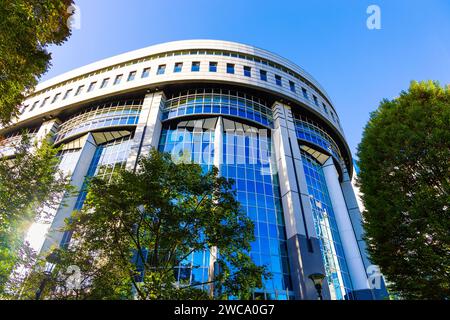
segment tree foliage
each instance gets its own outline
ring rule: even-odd
[[[95,176],[89,183],[89,190],[85,204],[81,212],[75,212],[67,227],[74,235],[70,246],[66,249],[57,249],[58,262],[51,276],[36,271],[29,279],[26,289],[31,299],[35,287],[45,279],[48,283],[43,296],[54,299],[205,299],[213,297],[212,291],[200,290],[202,284],[214,285],[214,298],[224,298],[231,296],[250,299],[253,288],[262,287],[262,278],[270,276],[263,267],[256,266],[249,257],[250,241],[254,240],[254,224],[241,210],[232,188],[232,182],[218,175],[217,168],[205,173],[200,165],[189,163],[174,164],[169,155],[153,150],[149,156],[141,159],[137,172],[119,170],[110,183]],[[187,276],[185,281],[176,282],[178,267],[186,263],[186,258],[193,253],[217,248],[215,268],[214,277],[203,281],[190,283]],[[80,268],[80,283],[75,291],[70,284],[71,273],[65,272],[72,264]],[[188,274],[197,267],[193,264],[192,269],[183,269]]]
[[[441,87],[438,83],[428,82],[412,82],[408,92],[402,92],[400,96],[392,101],[384,100],[372,115],[365,129],[358,153],[360,170],[359,181],[365,207],[364,217],[366,233],[370,254],[374,263],[378,264],[390,283],[390,290],[402,297],[416,299],[450,299],[450,126],[450,89]]]
[[[70,36],[68,20],[72,13],[67,9],[73,4],[73,0],[1,0],[0,5],[0,122],[5,124],[18,114],[18,107],[24,98],[24,94],[35,86],[39,77],[49,69],[51,55],[46,49],[49,44],[60,45]]]
[[[1,294],[13,268],[20,260],[30,256],[30,248],[23,242],[26,230],[36,220],[43,221],[47,219],[61,199],[63,193],[72,191],[66,178],[58,169],[59,161],[56,154],[60,151],[45,139],[39,144],[24,133],[20,141],[12,147],[14,151],[14,157],[0,157],[0,294]]]

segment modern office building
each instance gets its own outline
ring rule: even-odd
[[[117,167],[136,168],[138,156],[147,154],[152,147],[178,156],[182,153],[205,167],[217,166],[221,175],[234,179],[237,197],[246,213],[255,223],[256,240],[252,244],[251,256],[258,265],[266,264],[273,275],[256,294],[267,299],[317,299],[317,292],[309,276],[318,272],[326,276],[323,285],[323,299],[373,299],[378,295],[370,288],[367,270],[370,264],[366,254],[360,213],[352,186],[353,163],[336,109],[327,93],[315,79],[300,67],[284,58],[262,49],[233,42],[209,40],[189,40],[160,44],[116,56],[82,67],[41,83],[24,101],[20,115],[11,126],[0,129],[4,139],[0,148],[1,155],[12,156],[10,145],[19,139],[21,130],[26,129],[38,140],[52,133],[55,144],[62,145],[60,168],[71,176],[71,183],[80,190],[78,196],[65,200],[66,205],[57,210],[41,250],[45,251],[55,244],[65,246],[70,240],[71,234],[58,231],[72,211],[82,207],[86,195],[82,188],[86,176],[100,175],[108,178]],[[179,269],[178,277],[192,282],[210,279],[212,257],[209,251],[194,253]]]

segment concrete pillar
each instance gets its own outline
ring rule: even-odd
[[[129,156],[127,160],[126,167],[129,170],[134,170],[137,165],[139,155],[148,155],[152,147],[158,147],[162,126],[161,119],[161,110],[163,107],[166,99],[164,93],[160,91],[156,92],[150,93],[145,96],[139,118],[139,121],[137,125],[131,147]]]
[[[38,146],[42,140],[46,138],[49,138],[52,142],[55,135],[59,129],[61,122],[58,118],[55,118],[42,123],[37,133],[35,138],[38,142]]]
[[[323,170],[334,212],[336,221],[340,236],[341,241],[354,290],[356,291],[369,289],[368,281],[362,257],[358,245],[354,230],[350,218],[339,181],[339,177],[331,156],[323,166]]]
[[[365,269],[367,272],[367,268],[372,264],[369,259],[367,252],[367,247],[364,238],[364,231],[362,223],[362,218],[361,213],[352,183],[347,170],[346,166],[341,166],[343,173],[343,178],[340,184],[344,198],[355,235],[358,246],[362,257]]]
[[[290,107],[278,102],[273,105],[274,119],[273,141],[280,184],[281,196],[285,220],[291,273],[296,299],[317,299],[317,292],[308,276],[314,273],[325,274],[319,239],[315,233],[313,216],[303,170],[300,150],[298,145]],[[322,292],[324,299],[330,299],[329,289],[324,283]]]
[[[76,202],[78,196],[78,192],[80,191],[97,147],[91,133],[89,133],[78,139],[81,149],[78,154],[78,158],[73,161],[74,165],[73,168],[68,168],[71,173],[70,184],[75,187],[76,192],[75,196],[65,197],[57,210],[52,222],[48,233],[41,249],[41,253],[46,252],[52,247],[57,246],[60,244],[63,234],[60,230],[65,224],[65,219],[70,217]]]

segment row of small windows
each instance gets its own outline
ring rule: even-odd
[[[211,55],[238,58],[259,63],[275,68],[292,76],[305,83],[309,86],[319,91],[316,86],[299,74],[275,62],[256,56],[231,51],[217,50],[203,50],[179,50],[160,53],[137,59],[100,69],[84,75],[71,79],[65,81],[53,86],[47,88],[47,89],[33,93],[30,97],[45,93],[60,87],[68,85],[68,84],[110,71],[133,65],[157,59],[176,56],[197,55]]]
[[[339,121],[333,112],[329,111],[327,107],[323,101],[322,104],[323,112],[328,115],[331,115],[333,121],[339,124]],[[232,63],[226,63],[226,73],[231,74],[236,74],[236,66]],[[191,72],[199,72],[201,63],[198,61],[193,61],[190,66]],[[243,66],[242,70],[244,77],[252,77],[252,68],[249,66]],[[166,64],[162,64],[157,67],[156,75],[162,75],[166,73],[167,66]],[[259,77],[261,81],[268,81],[268,74],[266,70],[260,69],[259,72]],[[209,64],[209,72],[217,72],[218,68],[218,62],[211,61]],[[178,73],[183,70],[183,62],[176,62],[174,65],[173,72]],[[283,87],[282,77],[275,73],[274,78],[276,86]],[[141,78],[146,78],[150,76],[151,67],[143,68]],[[288,80],[290,92],[297,93],[296,85],[294,81]],[[131,71],[128,75],[127,82],[135,80],[138,71]],[[119,74],[114,78],[113,85],[117,85],[121,83],[123,78],[123,74]],[[106,88],[110,81],[110,78],[104,78],[100,85],[100,89]],[[97,85],[97,81],[92,81],[87,88],[88,93],[93,91]],[[310,100],[307,89],[301,86],[302,95],[306,100]],[[83,92],[85,85],[80,85],[75,92],[74,96],[77,96]],[[73,89],[68,89],[65,93],[62,99],[65,100],[71,95]],[[316,106],[320,108],[319,101],[316,95],[312,94],[313,101]],[[60,99],[61,93],[57,93],[50,103],[53,104]],[[50,98],[49,96],[42,101],[39,107],[41,108],[45,106]],[[36,101],[29,111],[33,111],[40,102]],[[25,112],[28,106],[25,106],[21,113]]]

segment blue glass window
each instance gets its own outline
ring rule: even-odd
[[[276,85],[281,86],[282,86],[282,81],[281,76],[277,75],[275,75],[275,79]]]
[[[130,71],[127,81],[132,81],[134,80],[136,75],[136,71],[132,71],[131,73]]]
[[[149,76],[151,68],[149,66],[148,68],[144,68],[142,73],[141,78],[147,78]]]
[[[196,72],[200,71],[200,62],[192,62],[191,70],[192,72]]]
[[[305,99],[309,99],[308,94],[306,89],[302,87],[302,92],[303,96]]]
[[[318,100],[317,96],[313,95],[314,104],[317,106],[319,106]]]
[[[121,81],[123,76],[122,74],[118,75],[117,75],[114,82],[114,85],[116,85],[120,84]]]
[[[263,70],[260,70],[260,79],[263,81],[267,81],[267,71]]]
[[[234,64],[227,63],[227,72],[228,74],[232,74],[236,73],[234,71]]]
[[[295,93],[296,91],[295,83],[293,81],[289,81],[290,90]]]
[[[84,87],[84,85],[80,85],[82,86],[79,86],[75,94],[75,96],[79,95],[82,91]]]
[[[244,72],[244,76],[249,77],[251,77],[251,67],[245,66],[243,68]]]
[[[106,78],[104,79],[103,79],[102,83],[100,87],[100,88],[104,88],[108,85],[109,79],[110,78]]]
[[[182,70],[183,63],[179,62],[177,63],[175,63],[174,68],[174,73],[181,72]]]
[[[217,62],[210,62],[209,65],[209,71],[212,72],[217,72]]]
[[[165,71],[166,65],[159,65],[157,71],[157,75],[161,75],[165,73]]]
[[[90,92],[94,90],[96,83],[97,82],[92,82],[89,86],[87,92]]]
[[[73,90],[74,89],[68,89],[64,95],[63,100],[67,99],[70,95]]]

